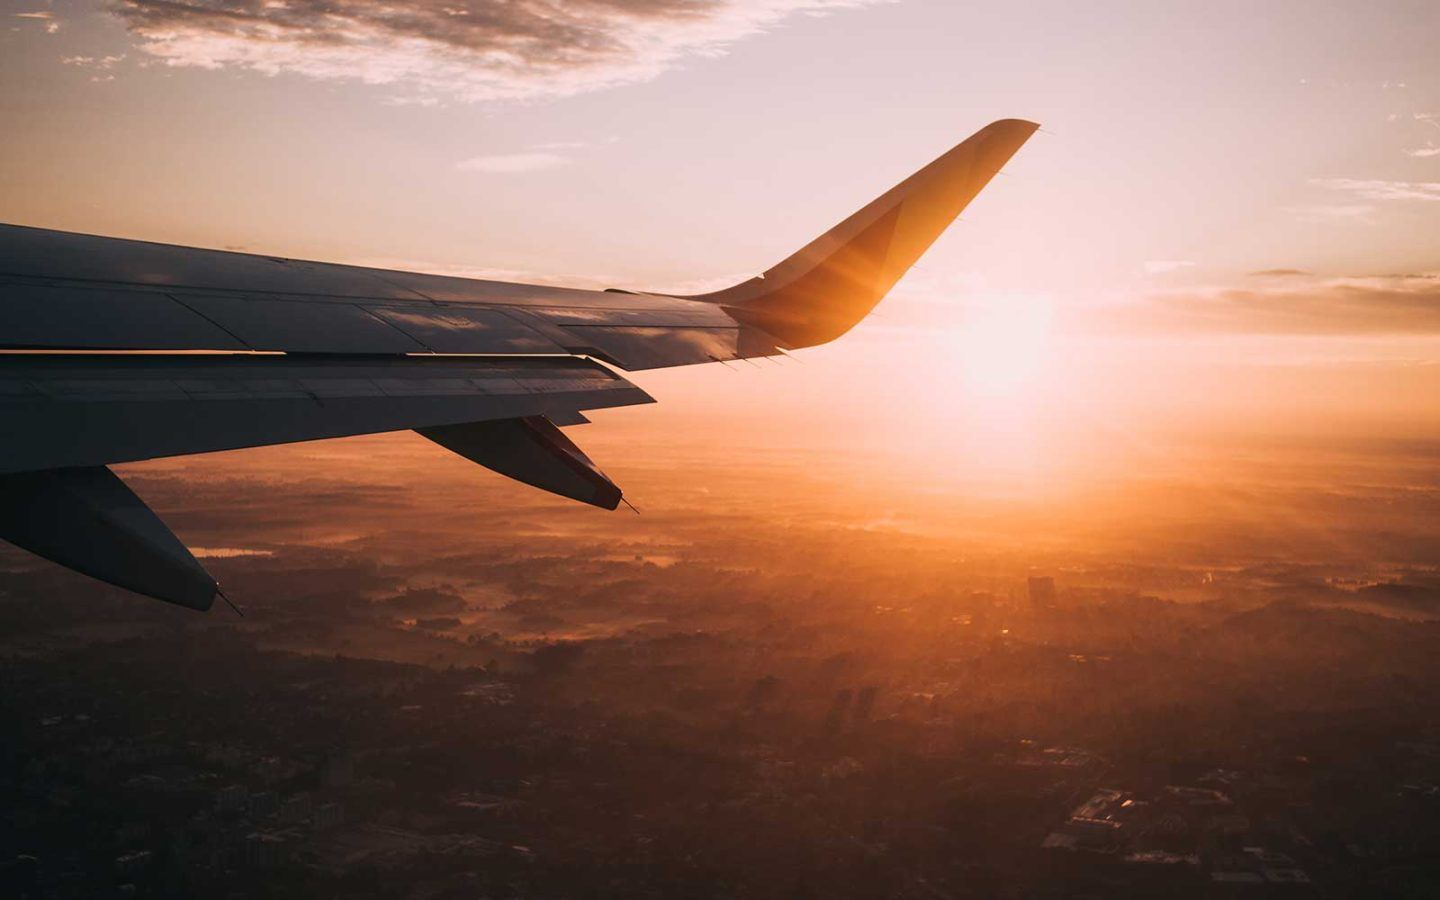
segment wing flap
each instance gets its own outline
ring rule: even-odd
[[[23,356],[0,356],[0,420],[5,426],[0,448],[0,473],[99,465],[168,456],[552,413],[565,418],[579,411],[654,402],[644,391],[597,363],[573,358],[494,359],[454,357],[406,357],[361,359],[266,356]]]

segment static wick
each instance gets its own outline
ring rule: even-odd
[[[733,369],[734,367],[730,365],[727,361],[716,356],[715,357],[713,354],[708,356],[711,360],[717,362],[726,367]]]
[[[787,352],[784,348],[776,347],[775,349],[782,355],[783,355],[788,359],[804,364],[803,360]]]
[[[621,501],[636,514],[639,515],[640,511],[634,504],[622,495]]]
[[[216,592],[225,602],[233,610],[242,618],[246,617],[243,609],[234,602],[217,585]]]

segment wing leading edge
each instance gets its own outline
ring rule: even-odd
[[[1039,126],[1005,119],[984,128],[765,273],[722,291],[696,296],[568,289],[331,264],[0,225],[0,536],[47,558],[120,586],[193,608],[208,609],[218,587],[178,540],[105,466],[157,457],[409,429],[497,472],[570,498],[613,510],[623,498],[620,490],[555,426],[585,422],[580,411],[654,401],[606,365],[630,371],[772,355],[833,340],[862,320]]]

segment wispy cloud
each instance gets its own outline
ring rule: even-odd
[[[1372,225],[1376,223],[1374,215],[1376,208],[1369,204],[1307,204],[1307,205],[1288,207],[1299,221],[1315,223],[1344,223]]]
[[[1406,155],[1415,158],[1426,158],[1440,156],[1440,148],[1433,139],[1426,139],[1422,147],[1409,148],[1402,150]],[[1428,112],[1413,112],[1409,118],[1414,121],[1433,129],[1440,130],[1440,113]],[[1403,118],[1400,114],[1391,114],[1388,121],[1398,121]]]
[[[519,153],[476,156],[457,163],[456,168],[463,171],[497,174],[525,173],[561,167],[569,164],[573,161],[568,157],[555,152],[541,151],[532,151]]]
[[[110,70],[125,59],[125,54],[96,57],[88,56],[70,56],[61,58],[62,64],[100,70]]]
[[[1148,274],[1164,274],[1195,267],[1196,263],[1190,260],[1175,260],[1149,260],[1143,263],[1143,270]]]
[[[1327,189],[1349,193],[1359,198],[1378,202],[1399,201],[1431,201],[1440,202],[1440,182],[1421,182],[1366,179],[1331,178],[1311,180],[1313,185]]]
[[[505,154],[489,154],[476,156],[457,163],[456,168],[462,171],[467,171],[500,174],[525,173],[557,168],[574,163],[574,151],[582,150],[616,143],[619,139],[613,136],[596,142],[586,140],[552,141],[535,144],[523,151]]]
[[[47,33],[53,34],[58,33],[61,29],[61,23],[50,10],[40,10],[38,11],[30,11],[15,13],[14,16],[18,18],[38,20],[44,22],[44,28]]]
[[[247,69],[269,74],[290,73],[320,79],[395,86],[406,97],[473,101],[565,96],[649,79],[689,58],[720,54],[734,42],[776,26],[788,17],[870,5],[886,0],[565,0],[508,0],[448,0],[443,4],[426,0],[117,0],[114,10],[139,39],[141,49],[173,66]]]
[[[1296,270],[1278,269],[1255,274],[1285,274],[1257,285],[1233,285],[1153,293],[1129,304],[1085,312],[1084,328],[1105,331],[1133,331],[1184,334],[1403,335],[1440,335],[1440,274],[1428,273],[1335,278],[1312,277]]]

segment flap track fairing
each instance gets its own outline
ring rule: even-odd
[[[456,453],[508,477],[562,496],[609,510],[617,509],[623,492],[571,441],[545,416],[525,417],[416,429],[418,433]]]
[[[59,564],[114,585],[197,610],[209,610],[219,589],[216,582],[164,523],[138,496],[105,466],[64,468],[0,475],[0,538]]]

